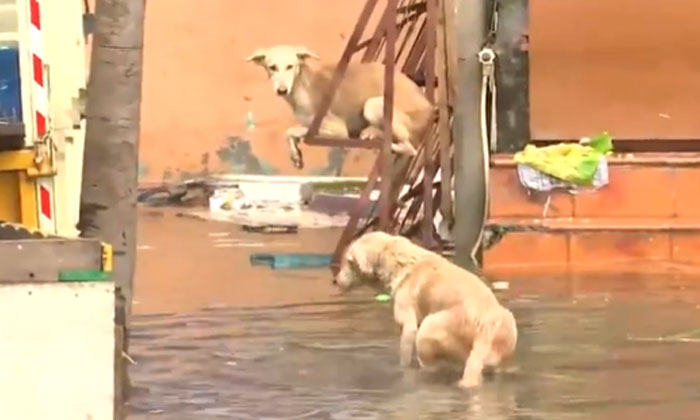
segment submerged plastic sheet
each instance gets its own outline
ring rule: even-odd
[[[297,253],[287,254],[257,253],[250,256],[251,265],[266,265],[274,269],[314,268],[331,266],[332,258],[332,254],[301,254]]]

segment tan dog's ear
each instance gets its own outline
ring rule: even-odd
[[[320,59],[320,57],[316,54],[312,52],[305,47],[297,47],[296,50],[296,54],[299,59],[303,61],[307,58],[312,57],[310,58]]]
[[[263,49],[258,49],[252,54],[248,57],[247,56],[246,61],[261,65],[264,61],[266,57],[267,53],[267,51]]]

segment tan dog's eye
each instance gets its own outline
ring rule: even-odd
[[[276,65],[273,65],[269,66],[270,71],[273,71],[274,72],[278,70],[278,66]]]
[[[291,65],[287,65],[286,70],[292,70],[293,66]]]

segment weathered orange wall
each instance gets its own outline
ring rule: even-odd
[[[304,174],[321,173],[329,163],[329,148],[304,146],[306,168],[301,172],[291,166],[284,130],[295,122],[288,105],[275,95],[262,69],[244,60],[254,49],[283,43],[305,45],[325,59],[337,61],[354,26],[364,0],[329,1],[325,0],[198,0],[149,0],[146,6],[141,147],[141,182],[176,181],[190,175],[211,171],[259,173]],[[353,151],[346,157],[343,175],[366,175],[372,161],[368,151]],[[227,137],[238,136],[250,142],[251,156],[245,154],[246,144],[238,144],[236,151],[231,148]],[[250,111],[257,128],[247,131],[246,117]]]
[[[700,95],[700,26],[697,21],[700,14],[700,2],[695,0],[530,0],[530,108],[532,137],[539,139],[577,138],[608,129],[616,139],[674,139],[683,140],[700,138],[700,119],[697,114]]]

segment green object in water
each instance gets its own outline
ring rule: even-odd
[[[281,254],[257,253],[250,256],[250,261],[251,265],[266,265],[274,269],[310,268],[327,267],[332,263],[332,254],[301,254],[299,253]]]
[[[109,281],[111,278],[111,273],[98,270],[66,270],[59,272],[59,282],[94,282]]]
[[[527,145],[524,150],[515,154],[514,159],[516,163],[528,165],[544,173],[565,181],[580,185],[588,185],[592,184],[600,159],[612,151],[612,138],[606,131],[589,140],[587,144],[575,143],[563,143],[542,147],[537,147],[533,145]]]
[[[378,302],[387,302],[391,300],[391,299],[390,295],[382,293],[375,296],[375,300]]]

